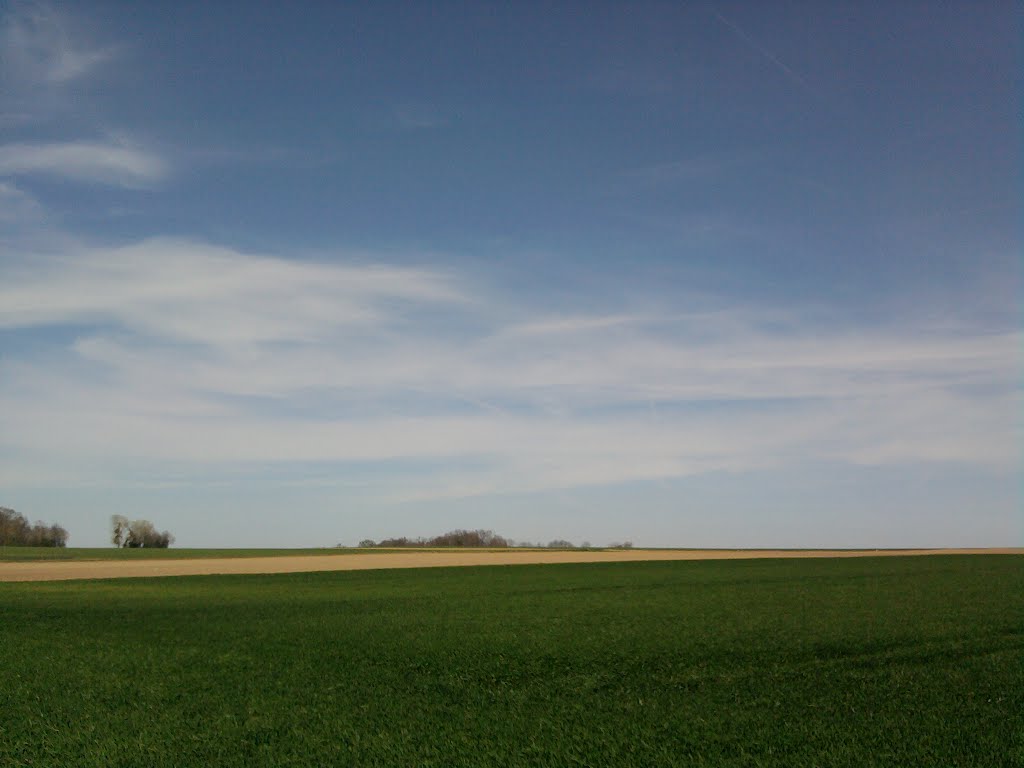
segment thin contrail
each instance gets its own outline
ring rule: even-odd
[[[766,58],[785,74],[791,81],[810,94],[817,96],[816,92],[808,84],[804,78],[748,34],[741,28],[718,12],[715,12],[714,16],[731,30],[752,48]]]

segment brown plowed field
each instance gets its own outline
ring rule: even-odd
[[[170,560],[23,562],[0,563],[0,581],[38,581],[222,574],[262,574],[325,571],[493,565],[685,560],[779,558],[811,558],[956,554],[1024,554],[1024,548],[994,548],[990,549],[842,550],[708,550],[518,551],[419,551],[350,555],[326,555]]]

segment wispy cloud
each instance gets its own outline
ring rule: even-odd
[[[150,476],[165,464],[203,466],[309,462],[385,462],[394,465],[386,495],[396,500],[574,487],[791,465],[822,459],[857,464],[949,462],[1004,471],[1016,461],[1017,360],[1022,340],[1020,331],[907,325],[829,330],[804,322],[804,313],[725,304],[712,311],[636,315],[627,311],[566,316],[513,305],[495,289],[449,272],[358,261],[318,263],[243,252],[192,241],[156,239],[111,249],[84,247],[30,263],[9,258],[0,272],[0,329],[65,328],[40,348],[0,358],[0,449],[51,468],[93,466],[100,472],[128,472],[143,465]],[[434,472],[402,472],[408,462],[434,462]]]
[[[345,328],[388,322],[387,305],[396,302],[463,301],[444,275],[412,269],[370,265],[336,265],[289,261],[183,240],[153,239],[114,249],[83,248],[48,259],[35,259],[31,271],[13,270],[0,285],[0,327],[27,327],[67,323],[103,325],[166,339],[210,345],[311,342],[327,338]]]
[[[0,176],[20,176],[38,174],[61,177],[79,181],[133,187],[153,183],[163,178],[168,170],[164,159],[153,153],[124,143],[71,141],[40,144],[12,143],[0,146]]]
[[[565,316],[558,316],[511,325],[502,330],[504,335],[513,336],[539,337],[555,335],[576,334],[588,332],[599,332],[643,322],[644,318],[629,314],[589,316],[585,315]]]
[[[82,78],[116,55],[115,47],[89,45],[73,32],[71,20],[47,2],[15,2],[10,4],[0,23],[0,54],[8,77],[15,77],[30,83],[60,85]]]
[[[23,224],[37,220],[43,216],[43,209],[35,198],[12,184],[0,181],[0,225],[9,226]]]

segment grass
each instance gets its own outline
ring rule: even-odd
[[[387,552],[448,551],[594,551],[618,551],[612,548],[599,547],[575,548],[568,550],[544,547],[484,548],[454,547],[431,547],[373,548],[347,547],[282,549],[278,548],[140,548],[136,549],[108,547],[86,548],[70,548],[11,546],[0,546],[0,562],[20,562],[42,560],[117,560],[276,557],[281,556],[355,554],[369,554]],[[780,550],[785,551],[805,551],[801,550]],[[642,547],[633,551],[642,551]]]
[[[1022,766],[1024,757],[1024,556],[975,555],[895,558],[629,563],[0,584],[0,766],[573,766]]]
[[[354,550],[333,548],[309,549],[231,549],[139,548],[135,549],[107,547],[97,548],[63,548],[10,546],[0,548],[0,562],[10,561],[61,560],[114,560],[171,559],[246,557],[279,556],[347,553]]]
[[[368,554],[386,552],[433,551],[450,551],[454,549],[465,551],[470,548],[402,548],[398,549],[378,548],[297,548],[293,549],[227,548],[219,549],[165,548],[66,548],[10,546],[0,548],[0,562],[19,562],[45,560],[131,560],[154,559],[188,559],[274,557],[314,555]],[[472,551],[495,551],[487,548],[479,548]]]

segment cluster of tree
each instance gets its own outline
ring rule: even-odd
[[[527,540],[517,541],[510,541],[510,546],[519,548],[536,549],[541,549],[545,548],[554,549],[575,549],[579,548],[586,549],[592,548],[590,542],[585,541],[577,547],[573,542],[562,539],[555,539],[546,544],[540,541],[535,543]]]
[[[456,530],[431,538],[418,538],[412,539],[405,537],[384,539],[378,542],[371,539],[364,540],[359,543],[359,547],[376,547],[391,548],[414,547],[475,547],[504,548],[510,546],[510,541],[490,530]]]
[[[26,518],[12,509],[0,506],[0,545],[11,546],[65,547],[69,537],[67,530],[58,524],[48,525],[40,521],[30,525]]]
[[[533,543],[529,541],[520,541],[510,542],[510,546],[522,548],[544,549],[542,548],[559,549],[592,549],[595,547],[588,541],[584,541],[578,546],[570,541],[562,539],[556,539],[545,544],[541,542]],[[634,545],[629,541],[623,542],[614,542],[603,548],[607,549],[632,549]]]
[[[358,546],[364,548],[376,547],[385,548],[424,547],[474,547],[497,548],[515,547],[520,548],[591,549],[590,542],[585,541],[578,547],[570,541],[562,539],[555,539],[546,544],[526,541],[514,541],[496,534],[489,530],[463,530],[459,529],[431,538],[411,538],[405,537],[389,538],[378,541],[367,539],[360,541]],[[609,547],[630,549],[632,545],[629,541],[623,544],[615,543]]]
[[[120,515],[112,515],[111,520],[111,542],[115,547],[132,548],[168,548],[174,541],[174,537],[167,531],[159,532],[149,520],[137,520],[131,521]]]

